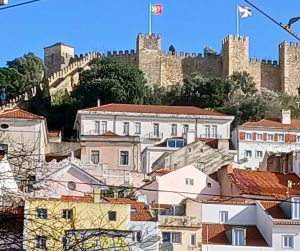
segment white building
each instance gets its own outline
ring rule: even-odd
[[[148,146],[164,141],[168,138],[177,137],[183,137],[187,142],[191,142],[196,138],[215,138],[230,139],[230,125],[234,118],[233,116],[228,116],[224,114],[218,113],[195,107],[187,106],[160,106],[144,105],[122,104],[109,104],[107,105],[99,106],[78,111],[75,122],[74,127],[78,132],[79,139],[84,136],[89,135],[100,135],[110,131],[118,135],[122,135],[139,136],[141,141],[141,150]]]
[[[264,154],[268,151],[273,153],[280,152],[285,152],[296,151],[300,149],[300,120],[292,120],[290,110],[282,110],[282,120],[272,119],[263,119],[257,122],[247,122],[242,125],[238,126],[233,135],[233,140],[236,144],[238,155],[238,161],[241,167],[248,169],[256,169],[259,167],[259,163],[263,161]]]

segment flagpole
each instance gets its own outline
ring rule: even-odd
[[[153,34],[152,33],[152,11],[151,13],[152,4],[150,0],[149,2],[149,35]]]
[[[239,15],[238,4],[236,7],[236,35],[239,36]]]

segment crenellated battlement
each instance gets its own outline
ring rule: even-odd
[[[162,38],[162,34],[160,33],[156,34],[152,33],[151,35],[147,33],[146,34],[140,33],[138,34],[138,38],[147,39],[160,39]]]
[[[222,40],[222,45],[224,45],[230,41],[248,42],[249,41],[249,37],[247,36],[243,37],[245,36],[238,36],[232,35],[228,35],[227,37]]]
[[[275,67],[280,65],[279,64],[277,60],[262,59],[254,58],[250,58],[249,60],[249,64],[258,64],[256,63],[267,65],[271,65]]]
[[[295,43],[295,42],[282,41],[284,42],[280,43],[279,47],[281,48],[283,47],[296,48],[300,48],[300,43],[298,42]]]
[[[136,54],[135,50],[126,50],[124,51],[108,51],[106,55],[109,57],[113,57],[124,56],[128,55],[129,56],[135,56]]]
[[[83,55],[75,56],[74,60],[72,63],[65,67],[61,70],[54,73],[49,77],[48,78],[48,83],[50,87],[54,83],[59,79],[63,79],[64,78],[68,75],[75,70],[83,67],[89,63],[92,60],[100,57],[100,53],[98,52],[90,52]]]

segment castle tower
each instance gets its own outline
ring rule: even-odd
[[[233,72],[237,71],[241,72],[242,71],[247,71],[249,63],[249,39],[248,37],[236,36],[229,35],[229,36],[225,38],[222,42],[222,61],[223,63],[222,76],[225,77],[232,74]]]
[[[161,49],[161,34],[156,35],[154,34],[150,35],[148,34],[144,35],[140,33],[137,38],[137,60],[138,68],[144,73],[147,80],[147,84],[150,86],[157,85],[161,85],[161,58],[162,54]]]
[[[300,73],[299,75],[300,69],[300,44],[298,43],[288,43],[286,40],[279,45],[280,61],[280,74],[281,84],[282,90],[290,94],[293,94],[298,95],[298,89],[300,86]]]
[[[74,58],[74,48],[65,44],[60,42],[48,47],[44,48],[44,61],[45,65],[47,68],[47,74],[48,76],[52,74],[57,71],[61,70],[62,69],[69,64],[71,59]]]

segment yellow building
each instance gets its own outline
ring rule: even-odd
[[[130,219],[130,205],[126,204],[117,204],[100,202],[89,196],[82,197],[70,196],[63,196],[60,198],[32,198],[27,201],[25,205],[24,234],[24,250],[31,250],[107,250],[129,251],[130,249],[125,238],[132,238],[132,232],[127,230]]]

